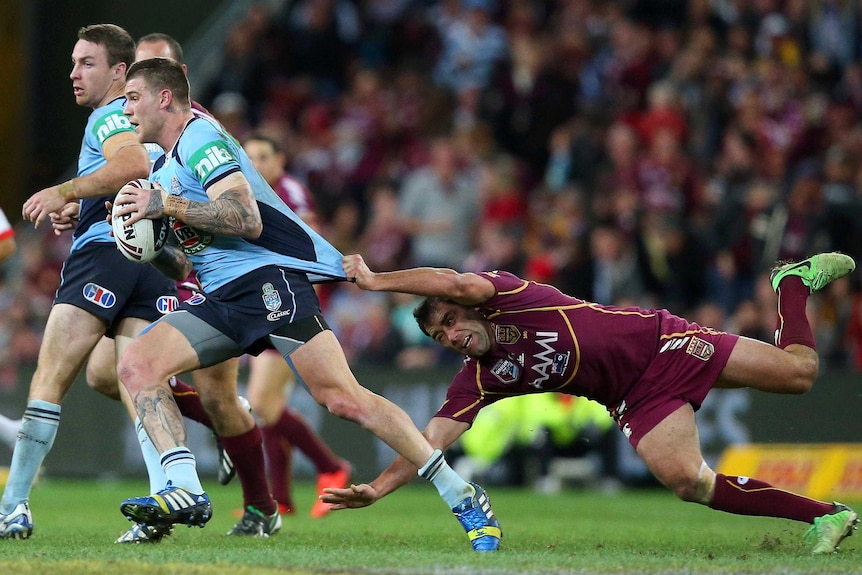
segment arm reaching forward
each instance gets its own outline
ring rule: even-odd
[[[344,255],[342,265],[348,279],[365,291],[386,291],[406,293],[428,297],[439,297],[466,305],[475,305],[492,297],[495,293],[494,285],[488,280],[474,273],[460,273],[451,269],[423,267],[387,272],[374,273],[370,270],[360,254]]]
[[[344,489],[326,488],[320,498],[323,502],[331,504],[333,510],[365,507],[397,489],[417,477],[418,469],[403,457],[397,456],[391,465],[369,484],[352,485]],[[433,448],[444,450],[462,435],[469,428],[469,424],[456,421],[447,418],[433,417],[423,433]]]

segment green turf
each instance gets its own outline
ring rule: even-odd
[[[173,536],[158,545],[114,545],[113,540],[129,525],[118,511],[118,503],[127,496],[144,494],[142,482],[105,483],[43,480],[34,491],[31,502],[36,524],[34,536],[26,541],[0,541],[0,574],[114,574],[255,575],[432,573],[444,575],[479,574],[603,573],[862,573],[862,535],[845,540],[839,555],[812,557],[800,539],[807,526],[786,520],[739,517],[680,502],[663,490],[634,491],[611,496],[576,489],[554,496],[501,488],[488,490],[505,534],[501,551],[487,556],[474,553],[459,525],[429,485],[410,485],[367,509],[342,511],[316,521],[307,515],[314,494],[310,485],[299,485],[294,492],[300,513],[286,518],[282,532],[269,540],[228,538],[224,534],[236,520],[230,513],[240,504],[238,485],[210,487],[216,514],[205,529],[178,527]]]

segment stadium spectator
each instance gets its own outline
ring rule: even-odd
[[[168,314],[132,342],[120,359],[118,373],[141,416],[142,423],[166,463],[167,487],[159,493],[124,500],[120,511],[132,519],[150,524],[205,525],[211,517],[213,507],[201,484],[185,436],[183,422],[165,384],[170,376],[247,352],[254,354],[272,346],[279,350],[303,380],[314,398],[336,415],[367,428],[418,467],[420,475],[431,481],[467,532],[475,551],[496,551],[502,534],[483,490],[458,476],[415,428],[406,413],[392,403],[360,386],[352,374],[337,339],[326,326],[312,284],[343,279],[340,253],[297,217],[277,196],[255,168],[241,147],[214,122],[191,114],[188,80],[177,62],[156,58],[135,63],[128,72],[126,114],[142,141],[152,141],[177,155],[177,161],[157,162],[150,179],[160,186],[155,190],[135,188],[115,215],[130,214],[129,225],[144,218],[170,217],[190,229],[182,250],[168,245],[154,262],[174,277],[183,277],[194,268],[207,295],[183,302],[178,313]],[[192,159],[215,146],[221,161]],[[183,182],[183,197],[166,192],[175,177]]]
[[[442,137],[434,140],[431,145],[429,165],[413,171],[405,177],[400,198],[400,211],[404,227],[410,235],[410,261],[417,265],[440,265],[459,268],[469,253],[472,233],[478,212],[478,197],[471,178],[460,164],[452,138]]]
[[[296,379],[289,366],[275,349],[262,351],[258,356],[250,356],[247,389],[248,400],[261,426],[267,458],[267,473],[270,487],[282,514],[294,514],[295,507],[292,496],[291,457],[292,446],[297,447],[313,464],[317,472],[318,495],[322,494],[325,487],[345,487],[349,482],[351,467],[347,461],[336,456],[319,435],[314,431],[300,414],[284,405],[291,395]],[[255,167],[287,206],[311,228],[317,229],[319,218],[311,192],[302,184],[283,171],[286,159],[280,144],[273,138],[258,133],[249,135],[241,143]],[[312,517],[321,518],[329,512],[329,507],[316,498],[310,512]]]
[[[63,266],[62,280],[49,315],[23,419],[14,450],[10,473],[0,504],[0,538],[27,538],[32,534],[34,521],[29,507],[30,490],[43,461],[53,445],[60,419],[60,404],[77,376],[85,359],[104,334],[114,337],[118,357],[126,343],[159,315],[157,299],[176,295],[174,284],[153,268],[134,265],[117,251],[105,215],[105,203],[129,180],[148,176],[149,159],[146,149],[136,139],[133,128],[122,114],[123,92],[127,68],[134,59],[135,42],[124,29],[114,25],[101,24],[80,28],[72,54],[73,67],[70,76],[76,103],[92,110],[85,129],[76,178],[36,192],[23,205],[22,215],[37,227],[71,201],[80,200],[79,220],[70,253]],[[134,410],[126,400],[128,410]]]
[[[424,332],[442,346],[465,354],[465,364],[450,384],[446,401],[423,432],[437,448],[444,449],[466,432],[481,409],[505,397],[552,391],[589,398],[604,405],[651,472],[681,499],[736,514],[785,518],[812,524],[805,537],[815,554],[833,553],[858,524],[857,514],[846,505],[818,501],[778,489],[758,479],[717,474],[703,460],[694,413],[712,388],[750,388],[770,393],[799,394],[809,390],[818,374],[818,356],[805,308],[810,294],[854,271],[854,259],[842,254],[824,252],[797,263],[777,264],[769,278],[778,298],[778,321],[775,346],[694,324],[665,310],[602,306],[567,296],[553,287],[526,281],[506,272],[461,273],[441,268],[417,268],[392,272],[372,273],[359,254],[345,256],[343,266],[348,278],[365,290],[406,292],[428,298],[413,313]],[[408,482],[416,469],[401,457],[370,484],[332,491],[324,499],[338,509],[366,506]]]

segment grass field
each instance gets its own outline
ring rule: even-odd
[[[514,489],[489,490],[505,534],[501,551],[487,556],[473,553],[462,530],[429,485],[410,485],[367,509],[337,512],[317,521],[307,516],[313,496],[312,485],[302,484],[295,489],[295,500],[301,508],[299,514],[285,518],[283,531],[271,539],[240,539],[223,536],[236,520],[230,512],[240,506],[239,486],[210,487],[216,514],[205,529],[178,527],[173,536],[156,545],[118,546],[112,542],[129,525],[118,511],[118,503],[127,496],[141,495],[146,488],[142,482],[102,483],[43,479],[34,490],[31,501],[36,527],[33,538],[25,541],[0,541],[0,573],[66,575],[139,574],[230,575],[371,574],[458,574],[667,573],[862,573],[862,535],[845,540],[839,555],[812,557],[800,539],[806,525],[785,520],[739,517],[680,502],[663,490],[632,491],[612,496],[575,489],[553,497]]]

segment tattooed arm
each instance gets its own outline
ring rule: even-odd
[[[259,237],[262,231],[262,223],[258,206],[247,180],[240,172],[235,172],[212,185],[207,191],[210,201],[206,202],[198,202],[172,195],[159,186],[154,189],[140,188],[128,186],[122,189],[124,196],[123,204],[116,215],[132,214],[125,224],[130,225],[143,218],[153,219],[164,216],[171,216],[198,230],[220,235],[227,235],[253,239]]]
[[[262,222],[257,204],[247,180],[241,173],[235,172],[207,189],[210,202],[197,202],[162,192],[158,200],[165,202],[161,208],[163,214],[175,217],[193,228],[215,234],[237,236],[248,238],[257,238],[262,230]],[[150,201],[157,199],[155,193]],[[157,210],[158,206],[151,206]],[[148,212],[152,209],[148,206]]]
[[[193,268],[192,264],[181,248],[173,245],[165,245],[163,249],[156,258],[150,263],[166,276],[177,281],[182,281],[192,272]]]

